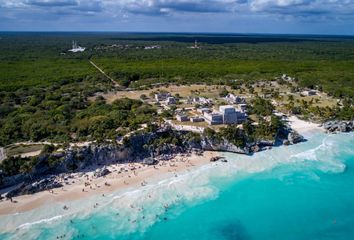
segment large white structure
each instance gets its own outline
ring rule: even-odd
[[[238,122],[236,109],[232,106],[231,105],[227,105],[225,106],[221,106],[220,105],[219,110],[223,116],[223,123],[226,124],[237,124]]]
[[[210,112],[205,112],[204,114],[204,118],[206,122],[210,125],[218,125],[223,124],[223,115],[219,113],[215,112],[209,113]]]
[[[81,52],[85,51],[86,48],[84,48],[78,45],[77,42],[73,41],[72,44],[72,49],[68,50],[69,51],[74,53]]]
[[[234,106],[230,105],[226,105],[224,106],[220,106],[219,108],[219,112],[211,112],[213,113],[208,112],[204,112],[204,116],[206,123],[207,121],[210,125],[229,124],[237,124],[241,123],[247,119],[247,114],[243,111],[236,110]]]

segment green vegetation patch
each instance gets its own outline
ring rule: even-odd
[[[32,152],[41,151],[43,150],[44,145],[38,144],[34,144],[36,145],[12,145],[5,148],[5,152],[7,157],[10,157],[19,155]]]

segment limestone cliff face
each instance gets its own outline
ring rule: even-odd
[[[131,157],[131,153],[130,149],[121,146],[109,144],[104,144],[102,145],[91,145],[87,147],[69,149],[63,154],[61,163],[55,168],[55,171],[59,172],[74,171],[83,169],[92,166],[108,165],[114,163],[121,163],[129,161]]]
[[[160,160],[168,160],[176,154],[188,152],[193,149],[230,152],[244,154],[249,154],[260,151],[274,145],[275,141],[262,141],[247,143],[245,147],[239,147],[230,142],[225,139],[214,139],[203,135],[197,136],[189,136],[188,132],[178,131],[174,131],[170,129],[161,129],[155,132],[143,132],[133,135],[124,145],[110,144],[93,144],[89,146],[78,148],[70,148],[63,152],[47,154],[44,154],[38,157],[36,164],[32,169],[30,173],[8,177],[0,176],[0,189],[17,185],[9,196],[15,196],[27,193],[32,193],[52,188],[62,186],[55,180],[55,176],[61,173],[82,172],[88,169],[93,170],[97,169],[101,170],[105,165],[109,165],[113,163],[138,162],[143,162],[147,164],[154,164]],[[301,136],[293,132],[288,142],[295,143],[302,140]],[[100,171],[96,174],[105,174],[105,171]]]
[[[200,144],[202,150],[219,151],[229,152],[245,154],[249,154],[251,150],[251,148],[249,147],[240,147],[236,146],[228,141],[224,139],[219,142],[209,138],[205,137],[204,137],[201,142]]]
[[[323,124],[323,128],[330,132],[349,132],[354,130],[354,120],[350,121],[344,121],[334,120],[332,121],[327,121],[327,122]]]

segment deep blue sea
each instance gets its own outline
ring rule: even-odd
[[[292,240],[323,239],[340,239],[347,240],[354,239],[354,133],[330,135],[322,133],[310,134],[307,142],[287,147],[283,146],[249,156],[226,153],[228,163],[213,163],[175,177],[171,177],[137,189],[130,189],[124,192],[117,192],[105,197],[98,196],[83,200],[67,203],[71,211],[64,211],[59,203],[22,214],[0,217],[0,239],[120,239],[149,239],[153,240],[166,239],[172,240],[189,239],[247,240],[282,239]],[[99,208],[92,208],[94,202],[99,202]]]

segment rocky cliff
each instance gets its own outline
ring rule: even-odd
[[[154,132],[142,132],[135,134],[127,141],[123,145],[113,144],[93,144],[89,146],[78,148],[69,148],[65,151],[42,154],[36,159],[36,163],[28,174],[19,174],[15,176],[6,176],[1,178],[0,188],[4,188],[17,185],[8,195],[12,197],[22,194],[33,193],[61,186],[56,180],[55,176],[62,173],[81,172],[90,169],[99,169],[96,174],[101,177],[108,172],[102,167],[114,163],[137,162],[142,162],[148,164],[154,164],[160,161],[168,160],[177,154],[189,152],[193,150],[200,150],[222,151],[245,154],[249,154],[260,151],[274,145],[276,141],[261,141],[248,143],[243,147],[236,146],[226,139],[217,139],[208,137],[203,134],[197,135],[182,131],[174,131],[168,127]],[[289,144],[297,143],[302,140],[302,136],[292,131],[286,134]]]
[[[323,124],[323,128],[327,130],[329,132],[349,132],[354,130],[354,120],[350,121],[346,121],[334,120],[332,121],[328,121]]]

